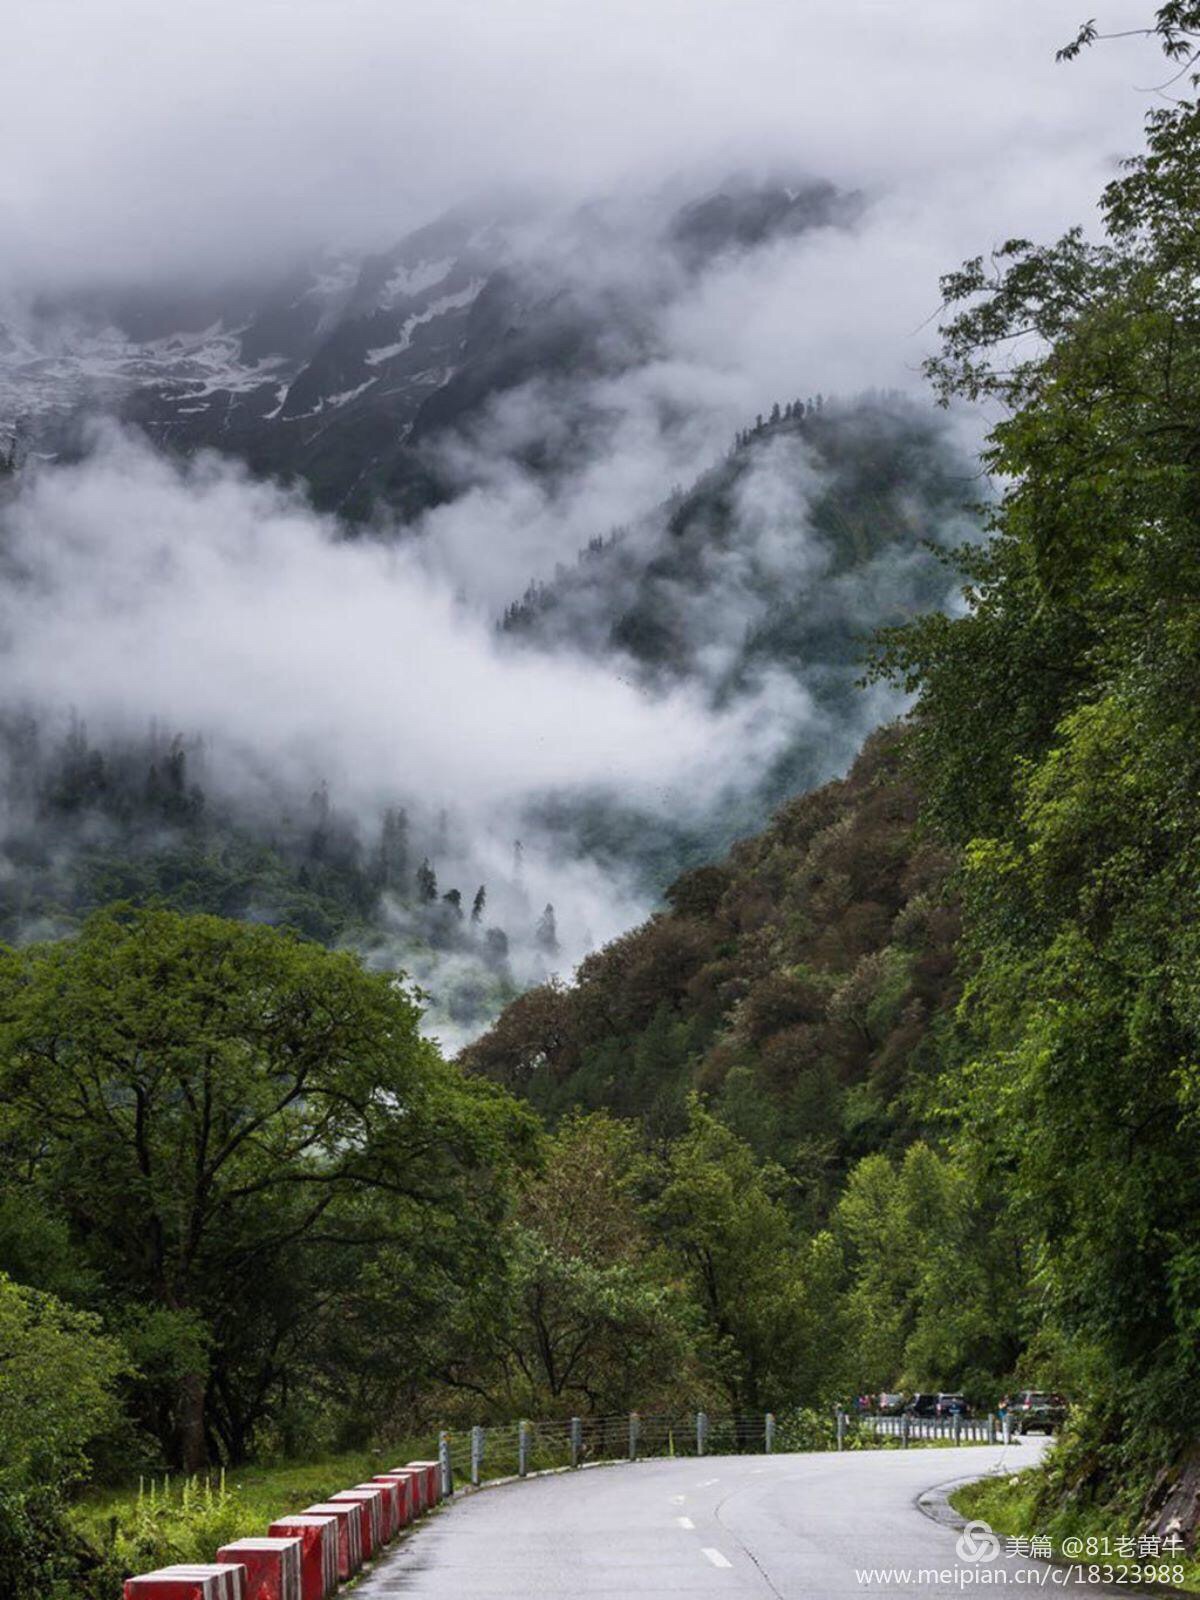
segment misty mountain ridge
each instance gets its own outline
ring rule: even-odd
[[[0,934],[16,941],[67,929],[90,910],[111,900],[156,901],[293,926],[327,943],[353,945],[379,966],[402,966],[430,991],[434,1026],[453,1041],[469,1037],[512,993],[571,965],[630,915],[646,910],[680,871],[703,863],[758,827],[783,798],[842,771],[865,734],[896,707],[855,688],[870,630],[947,599],[948,580],[934,549],[970,531],[961,503],[968,479],[941,417],[898,396],[872,395],[854,401],[790,400],[749,425],[698,479],[630,527],[592,538],[573,564],[511,603],[496,621],[497,661],[531,662],[539,673],[584,660],[668,708],[681,692],[710,709],[714,737],[735,739],[733,751],[712,753],[703,789],[664,792],[651,804],[620,781],[530,782],[506,839],[486,840],[462,813],[464,797],[421,780],[420,768],[365,811],[332,766],[307,785],[275,772],[263,751],[252,781],[209,753],[197,730],[116,734],[46,710],[13,707],[0,727],[4,833],[0,846]],[[596,921],[597,894],[625,908]],[[727,765],[745,740],[740,773]]]
[[[410,516],[453,493],[425,444],[442,434],[471,426],[492,400],[535,378],[556,383],[559,409],[585,411],[580,381],[633,368],[654,355],[654,311],[682,284],[735,255],[766,249],[814,230],[850,226],[861,207],[858,198],[817,179],[789,185],[737,179],[696,197],[665,196],[633,206],[593,202],[565,219],[534,214],[451,212],[378,252],[329,251],[269,284],[198,290],[135,288],[41,297],[0,310],[0,423],[20,424],[43,451],[77,451],[80,419],[98,409],[114,410],[161,445],[187,452],[210,447],[239,456],[255,472],[303,479],[317,504],[354,519],[370,517],[380,501]]]
[[[85,292],[34,303],[0,337],[0,407],[23,404],[18,454],[32,458],[5,488],[8,631],[46,664],[0,705],[0,932],[17,941],[69,927],[106,900],[156,901],[283,924],[407,971],[430,992],[433,1026],[459,1043],[513,993],[562,970],[648,912],[669,882],[758,829],[782,800],[844,771],[865,735],[899,708],[894,696],[856,688],[871,631],[947,601],[950,583],[935,551],[972,535],[970,475],[942,416],[897,394],[780,398],[714,455],[730,395],[691,394],[694,375],[673,347],[672,315],[713,281],[734,295],[815,233],[850,235],[862,201],[830,184],[732,181],[714,190],[586,204],[570,214],[451,212],[380,252],[328,252],[266,289]],[[173,686],[136,681],[107,689],[113,664],[163,650],[172,661],[188,639]],[[579,683],[575,727],[539,723],[543,683]],[[463,726],[459,657],[482,675],[464,697],[492,707],[471,735]],[[624,501],[643,508],[613,527],[601,508]],[[27,583],[42,597],[36,622],[21,601]],[[92,427],[105,412],[127,430],[124,438]],[[221,637],[243,615],[234,661]],[[48,643],[72,614],[92,619]],[[97,584],[121,604],[96,608]]]

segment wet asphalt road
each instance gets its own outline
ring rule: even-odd
[[[925,1516],[915,1504],[923,1492],[952,1480],[1032,1464],[1042,1447],[1032,1440],[1012,1446],[650,1461],[535,1479],[472,1494],[447,1506],[378,1565],[355,1592],[356,1600],[570,1600],[581,1597],[633,1600],[637,1597],[752,1597],[756,1600],[911,1593],[962,1596],[976,1585],[960,1587],[952,1571],[971,1566],[956,1554],[957,1531]],[[1047,1565],[1002,1554],[991,1565],[1016,1593],[1061,1592]],[[911,1580],[863,1582],[856,1571],[873,1567],[912,1568]],[[1066,1586],[1074,1600],[1105,1591],[1072,1581]],[[918,1581],[919,1568],[936,1568],[943,1578]]]

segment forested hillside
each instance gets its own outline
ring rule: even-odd
[[[738,844],[725,860],[685,873],[667,892],[668,910],[584,961],[572,985],[547,984],[523,994],[463,1057],[465,1065],[518,1091],[553,1121],[574,1110],[604,1110],[641,1121],[657,1136],[671,1138],[686,1122],[689,1097],[698,1092],[760,1156],[776,1160],[788,1171],[807,1217],[825,1219],[851,1161],[873,1149],[902,1149],[921,1122],[920,1086],[959,991],[957,902],[950,880],[951,855],[918,829],[915,787],[901,770],[900,741],[894,731],[874,735],[847,777],[789,802],[762,834]]]

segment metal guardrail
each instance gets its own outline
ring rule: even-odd
[[[668,1456],[769,1452],[774,1446],[776,1424],[773,1415],[711,1416],[706,1413],[632,1413],[519,1422],[495,1426],[477,1425],[439,1435],[439,1459],[442,1463],[444,1485],[465,1482],[475,1484],[497,1477],[524,1476],[533,1471],[582,1466],[590,1462],[632,1460]]]
[[[634,1413],[517,1422],[495,1426],[478,1425],[439,1434],[438,1453],[444,1494],[452,1493],[456,1484],[477,1485],[496,1478],[523,1477],[533,1472],[580,1467],[589,1463],[714,1454],[770,1453],[776,1448],[777,1420],[774,1414]],[[954,1417],[860,1416],[839,1409],[831,1418],[831,1446],[842,1451],[849,1441],[862,1449],[862,1435],[874,1435],[881,1441],[895,1439],[902,1446],[936,1440],[983,1444],[1009,1440],[1007,1419]]]
[[[990,1413],[985,1417],[966,1417],[959,1415],[941,1418],[931,1417],[865,1415],[851,1418],[852,1425],[880,1436],[899,1438],[903,1444],[925,1440],[950,1439],[957,1443],[1010,1443],[1010,1425],[1007,1416],[1000,1418]]]

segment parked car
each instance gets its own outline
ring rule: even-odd
[[[1011,1426],[1016,1433],[1023,1434],[1038,1430],[1050,1434],[1065,1421],[1068,1407],[1062,1396],[1052,1392],[1025,1390],[1015,1395],[1008,1405],[1008,1413],[1011,1418]]]
[[[938,1395],[933,1393],[917,1393],[912,1396],[904,1407],[904,1414],[915,1418],[932,1418],[936,1416]]]
[[[962,1393],[939,1393],[936,1400],[935,1415],[939,1418],[951,1418],[956,1415],[967,1418],[970,1414],[970,1409]]]
[[[885,1392],[879,1394],[877,1401],[877,1410],[880,1415],[896,1416],[901,1414],[905,1408],[905,1397],[903,1393],[891,1393]]]

